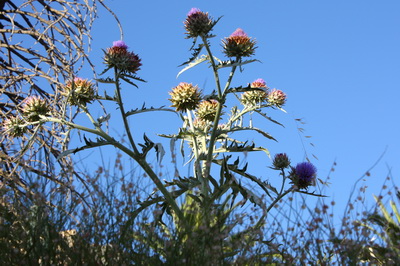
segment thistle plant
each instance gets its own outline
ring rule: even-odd
[[[286,103],[286,94],[280,90],[269,91],[265,81],[261,78],[242,86],[233,86],[234,78],[244,65],[255,63],[258,59],[244,59],[256,55],[256,41],[245,33],[241,28],[222,40],[223,53],[229,58],[220,60],[213,54],[211,42],[214,37],[210,32],[220,19],[214,20],[207,14],[194,7],[188,14],[184,22],[187,38],[193,39],[192,57],[181,65],[183,69],[179,72],[178,76],[202,63],[208,63],[214,76],[214,91],[204,91],[190,82],[181,82],[169,92],[171,108],[142,107],[127,111],[123,99],[122,83],[138,87],[138,82],[145,81],[136,75],[142,66],[140,56],[129,50],[128,45],[123,40],[115,41],[112,46],[104,50],[104,60],[105,68],[101,75],[110,75],[96,80],[101,86],[110,85],[115,87],[114,95],[98,95],[94,84],[85,79],[74,77],[67,81],[61,94],[65,103],[77,108],[92,122],[90,127],[81,125],[52,114],[46,103],[37,98],[30,99],[23,108],[23,114],[28,120],[42,123],[49,122],[61,124],[72,130],[89,133],[95,136],[94,140],[86,138],[83,146],[64,151],[60,157],[81,151],[107,145],[113,146],[133,159],[156,186],[156,191],[138,206],[133,206],[130,217],[125,226],[129,227],[141,212],[151,207],[160,209],[151,224],[163,235],[176,236],[176,255],[187,262],[206,263],[205,259],[217,264],[229,260],[233,262],[239,258],[246,260],[245,250],[250,250],[257,243],[263,243],[264,239],[259,230],[267,223],[267,214],[284,196],[295,192],[320,196],[307,190],[316,183],[316,167],[309,162],[303,162],[292,168],[289,156],[280,152],[269,165],[277,172],[281,179],[281,188],[275,188],[266,177],[260,178],[251,173],[244,155],[250,152],[264,152],[264,162],[271,158],[269,148],[235,137],[237,132],[255,132],[270,141],[278,140],[263,129],[253,126],[252,120],[246,120],[253,114],[257,114],[268,121],[277,125],[282,125],[268,115],[265,110],[281,110]],[[182,154],[185,147],[191,151],[188,160],[192,176],[178,176],[173,180],[161,181],[149,162],[148,155],[150,151],[155,151],[158,159],[164,157],[164,149],[161,143],[155,143],[145,134],[141,143],[135,138],[127,118],[145,111],[166,111],[178,114],[182,121],[182,126],[174,134],[159,134],[160,137],[172,139],[172,143],[181,140]],[[124,130],[128,139],[127,143],[118,142],[106,129],[105,123],[110,119],[110,113],[96,119],[91,112],[91,104],[96,101],[112,101],[118,107]],[[257,219],[251,216],[252,222],[246,226],[231,218],[241,214],[239,207],[254,204],[258,209]],[[154,251],[164,255],[164,258],[172,260],[168,252],[162,252],[154,246]],[[237,105],[227,106],[229,97],[236,97]],[[221,75],[221,69],[229,69],[230,73],[224,80]],[[150,238],[137,237],[150,246]],[[167,229],[165,221],[172,221],[172,226]],[[237,158],[233,158],[233,154],[240,154]]]

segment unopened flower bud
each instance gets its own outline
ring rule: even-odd
[[[180,111],[193,110],[197,107],[201,99],[201,94],[197,86],[193,86],[193,85],[189,83],[181,82],[178,86],[172,89],[172,92],[169,93],[172,99],[168,99],[172,102],[172,107],[176,107],[176,111]]]
[[[280,154],[276,154],[273,160],[273,166],[278,169],[282,169],[286,168],[290,165],[290,161],[286,153],[278,153]]]
[[[95,91],[93,83],[87,80],[88,79],[84,79],[77,77],[72,81],[69,81],[65,86],[62,95],[68,97],[68,102],[72,105],[78,106],[81,105],[86,106],[87,103],[91,103],[94,99],[95,95]]]
[[[214,121],[217,111],[219,104],[217,100],[212,99],[210,100],[202,101],[199,105],[196,111],[196,114],[198,118],[209,121]]]
[[[211,124],[210,121],[205,120],[197,118],[198,119],[194,119],[193,124],[194,128],[196,129],[204,132],[205,131],[209,128]]]
[[[283,106],[286,102],[286,98],[287,98],[286,94],[281,91],[282,90],[273,89],[268,95],[268,101],[271,105],[279,107]]]
[[[21,118],[17,117],[13,117],[6,119],[3,123],[3,132],[9,136],[13,138],[16,137],[21,137],[27,130],[27,128],[23,126],[24,122]]]
[[[248,57],[254,55],[256,46],[255,48],[256,41],[251,39],[242,29],[239,28],[228,37],[223,40],[223,52],[229,57]]]
[[[43,99],[37,96],[28,96],[23,102],[22,112],[26,120],[30,122],[35,122],[40,120],[40,115],[47,115],[50,111],[51,109],[46,100]]]

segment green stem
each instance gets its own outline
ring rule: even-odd
[[[138,153],[136,153],[117,141],[105,132],[100,128],[93,129],[89,128],[61,119],[47,117],[41,120],[44,122],[53,122],[67,125],[73,128],[94,134],[103,138],[109,142],[110,144],[124,152],[138,163],[150,178],[164,196],[170,205],[173,210],[187,229],[188,227],[183,213],[177,205],[175,200],[169,191],[165,187],[160,180],[157,175],[142,156]]]
[[[206,162],[205,179],[209,176],[211,168],[212,156],[213,156],[214,148],[218,126],[218,124],[220,117],[222,113],[223,102],[225,101],[225,92],[229,87],[230,85],[236,69],[236,66],[233,66],[231,70],[230,74],[224,89],[224,93],[222,96],[223,98],[219,103],[216,114],[213,124],[212,132],[210,138],[208,153],[207,155]]]
[[[186,111],[188,115],[189,126],[192,133],[193,148],[195,157],[194,168],[194,172],[195,176],[199,179],[202,184],[203,195],[207,195],[208,191],[207,190],[207,186],[204,179],[202,175],[201,167],[199,163],[199,149],[197,139],[195,134],[195,130],[194,128],[192,115],[190,110],[186,110]]]
[[[115,81],[117,98],[118,104],[120,108],[121,116],[123,120],[124,126],[127,133],[128,138],[132,148],[135,154],[139,155],[140,153],[137,148],[132,136],[130,129],[125,112],[123,102],[122,103],[121,91],[119,81],[119,76],[118,69],[116,68],[114,68]]]
[[[284,192],[278,195],[276,199],[272,202],[266,210],[266,214],[268,214],[268,212],[272,209],[274,205],[278,202],[285,196],[291,192],[295,191],[295,189],[296,188],[292,187],[288,189]]]
[[[221,88],[218,71],[215,61],[209,46],[207,41],[207,37],[206,36],[202,36],[202,38],[204,45],[206,48],[213,70],[215,80],[217,89],[218,91],[218,98],[221,99],[222,99],[223,94],[222,93]]]

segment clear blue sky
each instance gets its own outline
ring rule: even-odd
[[[346,200],[353,184],[378,158],[387,146],[387,151],[382,161],[371,173],[368,193],[377,193],[390,167],[395,178],[400,185],[400,103],[400,1],[339,0],[333,1],[306,0],[286,1],[190,1],[157,1],[107,0],[107,4],[118,16],[124,28],[124,40],[134,52],[140,55],[143,65],[138,75],[148,81],[138,89],[130,88],[123,91],[130,108],[138,107],[144,102],[155,106],[168,105],[168,91],[182,81],[196,83],[206,91],[212,91],[213,81],[210,70],[204,66],[185,73],[177,79],[178,66],[188,58],[191,41],[184,38],[183,22],[188,11],[195,6],[215,17],[223,16],[213,32],[218,36],[211,41],[215,51],[221,56],[220,38],[229,36],[238,26],[257,40],[258,46],[255,58],[263,62],[246,66],[243,73],[235,77],[234,85],[244,85],[258,78],[265,79],[269,87],[283,90],[288,94],[287,114],[276,112],[270,113],[286,125],[284,129],[267,123],[259,126],[273,133],[280,143],[259,143],[268,146],[272,153],[287,152],[295,163],[304,159],[305,150],[319,158],[312,161],[318,168],[319,177],[324,179],[328,174],[333,162],[337,161],[336,171],[331,175],[332,186],[326,192],[338,201]],[[94,26],[91,56],[99,73],[102,69],[101,49],[111,46],[113,41],[121,39],[115,20],[101,7],[100,16]],[[135,121],[135,125],[164,133],[175,133],[180,122],[174,115],[151,115]],[[302,118],[308,123],[302,126],[312,138],[299,138],[294,118]]]

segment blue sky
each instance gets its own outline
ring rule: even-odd
[[[289,113],[271,112],[272,116],[285,124],[286,128],[278,128],[272,124],[258,125],[273,134],[279,140],[278,144],[267,142],[261,144],[270,148],[271,153],[287,152],[294,162],[303,161],[305,152],[319,158],[312,161],[318,168],[319,177],[326,178],[334,161],[338,163],[331,177],[331,185],[326,194],[333,197],[339,204],[344,204],[355,181],[387,150],[381,162],[372,170],[367,182],[369,194],[378,192],[390,169],[395,180],[400,176],[400,128],[399,124],[400,104],[400,1],[341,0],[337,1],[219,1],[144,1],[116,0],[105,2],[118,15],[124,30],[124,40],[133,51],[141,56],[143,65],[138,75],[148,81],[137,89],[129,87],[123,92],[127,101],[127,109],[139,107],[144,102],[155,106],[168,105],[168,91],[182,81],[198,84],[206,92],[211,90],[214,83],[211,71],[205,66],[184,73],[177,80],[178,66],[188,58],[191,41],[184,38],[183,22],[188,11],[195,6],[215,17],[223,16],[213,31],[218,36],[212,40],[212,46],[217,56],[221,56],[220,39],[228,36],[239,27],[257,40],[258,47],[255,58],[263,62],[245,66],[244,72],[235,77],[233,85],[244,85],[258,78],[263,78],[269,87],[283,90],[289,96],[285,108]],[[102,69],[102,49],[111,46],[113,41],[121,39],[118,28],[112,17],[101,7],[99,18],[94,25],[91,57],[99,73]],[[175,133],[180,122],[175,116],[154,113],[131,121],[137,128],[164,133]],[[302,118],[307,124],[301,125],[305,130],[304,135],[312,138],[299,137],[294,118]],[[261,176],[264,170],[263,166],[257,169]]]

